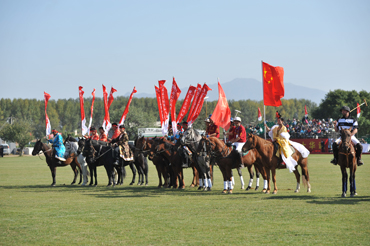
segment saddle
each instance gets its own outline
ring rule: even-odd
[[[120,157],[126,161],[133,161],[134,159],[134,157],[130,147],[127,145],[128,146],[124,146],[120,145],[119,147],[120,151]]]

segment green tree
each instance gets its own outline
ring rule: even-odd
[[[0,132],[0,138],[4,139],[5,141],[18,143],[21,150],[20,153],[21,157],[23,154],[23,150],[26,145],[33,139],[33,137],[31,133],[32,127],[31,129],[31,124],[29,121],[17,120],[17,121],[10,125],[10,124],[4,127]]]

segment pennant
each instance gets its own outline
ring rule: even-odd
[[[308,116],[308,114],[307,109],[305,104],[305,118],[309,117]]]
[[[103,97],[105,113],[103,124],[102,126],[106,134],[107,134],[111,127],[109,112],[108,101],[108,94],[104,85],[102,85],[103,89]]]
[[[189,88],[184,100],[181,108],[177,117],[177,118],[176,122],[178,123],[182,121],[189,109],[189,108],[191,101],[192,100],[195,93],[196,87],[192,86],[189,86]]]
[[[189,128],[193,124],[199,115],[201,111],[204,101],[204,96],[205,98],[209,90],[211,90],[211,88],[210,88],[204,83],[203,87],[202,88],[201,92],[196,103],[196,106],[193,112],[193,114],[191,118],[188,122]]]
[[[108,111],[114,99],[113,94],[115,92],[117,92],[117,90],[112,87],[111,86],[111,90],[109,95],[108,104]]]
[[[49,136],[51,133],[51,126],[50,121],[47,114],[47,105],[49,100],[51,96],[48,93],[44,92],[45,109],[45,115],[46,131],[46,136]]]
[[[281,100],[284,96],[284,92],[285,93],[283,80],[284,74],[284,69],[281,67],[274,67],[266,63],[262,62],[263,72],[263,89],[264,105],[267,106],[273,106],[278,107],[282,105]]]
[[[95,99],[95,87],[92,93],[93,99],[92,97],[91,111],[89,124],[88,129],[88,131],[87,135],[90,135],[90,129],[92,124],[93,110],[94,103]]]
[[[162,103],[160,91],[158,87],[156,86],[155,85],[155,89],[157,101],[159,114],[160,117],[161,127],[163,126],[163,118],[162,107]]]
[[[168,93],[166,88],[164,85],[166,81],[167,80],[160,80],[159,83],[159,88],[161,96],[162,110],[163,119],[162,132],[163,135],[167,135],[168,134],[169,118],[169,104]]]
[[[199,84],[197,84],[197,85],[194,97],[192,103],[189,114],[188,113],[187,121],[189,122],[192,117],[194,113],[194,109],[196,108],[197,102],[199,98],[200,94],[202,90],[202,86]]]
[[[262,116],[259,106],[258,109],[258,121],[262,121]]]
[[[170,103],[171,117],[172,125],[173,135],[176,135],[177,134],[177,130],[176,111],[176,103],[181,93],[181,91],[176,82],[174,76],[173,78],[173,82],[171,90]]]
[[[119,125],[119,126],[123,124],[127,115],[129,111],[129,107],[131,103],[133,96],[134,93],[137,93],[137,91],[135,87],[134,87],[132,92],[127,103],[124,111],[120,120]]]
[[[223,89],[221,86],[220,82],[218,80],[218,84],[219,98],[217,104],[212,114],[211,118],[215,125],[219,126],[225,129],[226,130],[228,130],[230,126],[230,121],[231,113],[225,94]]]
[[[359,118],[361,113],[361,111],[359,103],[357,103],[357,118]]]
[[[84,88],[81,86],[79,86],[79,94],[80,106],[81,122],[81,127],[82,135],[84,136],[88,131],[86,126],[86,122],[84,108],[84,98],[83,100],[84,91],[82,89]]]

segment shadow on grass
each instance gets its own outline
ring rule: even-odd
[[[308,195],[301,196],[299,195],[283,196],[275,195],[268,197],[264,198],[270,200],[281,200],[285,199],[296,200],[306,200],[307,203],[323,205],[327,204],[330,205],[334,204],[339,205],[352,205],[356,204],[360,202],[369,202],[370,200],[370,196],[359,196],[342,198],[340,194],[339,193],[337,197],[323,197]]]

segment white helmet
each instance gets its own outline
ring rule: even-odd
[[[210,119],[208,118],[204,121],[206,122],[210,122]]]
[[[241,118],[240,117],[236,117],[235,116],[234,121],[238,121],[241,122]]]

